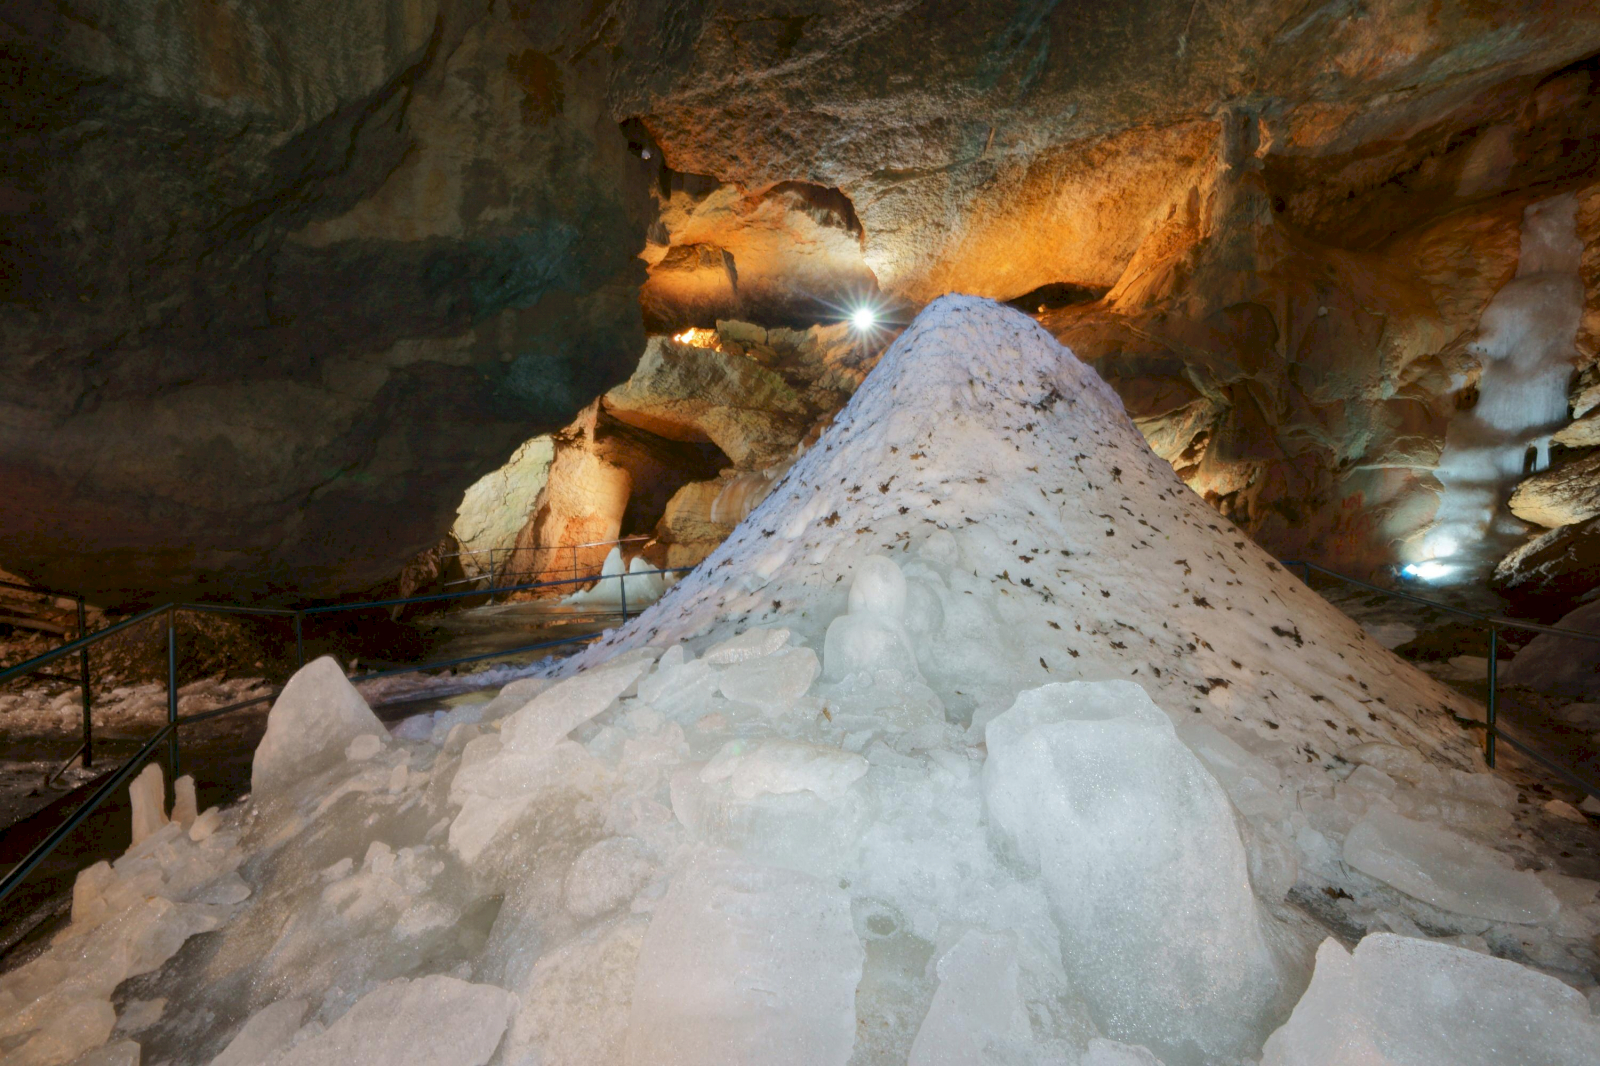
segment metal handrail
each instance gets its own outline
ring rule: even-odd
[[[175,618],[179,611],[293,617],[295,623],[297,668],[304,665],[303,622],[305,616],[479,596],[481,590],[297,609],[240,607],[232,605],[173,603],[155,607],[0,672],[0,684],[32,673],[74,651],[83,651],[86,663],[87,648],[128,628],[164,616],[167,623],[167,722],[118,768],[80,806],[0,879],[0,902],[9,896],[69,834],[86,820],[127,778],[157,751],[163,739],[168,742],[168,758],[174,783],[180,772],[179,728],[276,699],[282,688],[234,704],[182,716],[178,715]],[[408,673],[440,669],[593,640],[598,635],[590,634],[539,642],[520,647],[360,674],[352,679],[359,682]],[[492,591],[509,592],[588,583],[598,580],[619,579],[619,607],[624,623],[628,618],[626,579],[687,573],[694,567],[676,567],[616,575],[596,574],[576,578],[503,587]]]
[[[1389,597],[1408,601],[1478,621],[1486,625],[1488,639],[1486,720],[1485,725],[1484,754],[1486,765],[1493,769],[1496,764],[1496,741],[1502,740],[1587,794],[1600,799],[1600,785],[1588,781],[1500,728],[1497,721],[1498,701],[1498,634],[1501,629],[1523,630],[1599,643],[1600,634],[1586,632],[1481,613],[1357,579],[1304,560],[1285,561],[1286,568],[1301,568],[1303,581],[1309,588],[1309,575],[1313,571],[1333,579]]]
[[[92,695],[88,649],[88,629],[85,597],[80,594],[67,594],[54,590],[7,581],[0,581],[0,587],[59,598],[72,599],[75,603],[78,638],[51,655],[41,666],[60,658],[76,646],[79,652],[79,675],[75,682],[79,685],[82,707],[82,743],[73,758],[81,754],[85,770],[93,767]],[[58,676],[53,679],[72,683],[74,679]],[[9,674],[0,670],[0,684]]]
[[[442,554],[440,558],[453,558],[486,554],[498,552],[539,551],[552,551],[613,545],[653,540],[650,534],[640,534],[606,540],[576,544],[516,546],[466,550]]]
[[[474,591],[478,595],[488,594],[489,606],[493,606],[495,593],[501,590],[496,587],[497,576],[500,572],[497,568],[496,553],[502,553],[508,556],[521,552],[570,552],[572,560],[570,569],[575,572],[578,568],[577,551],[584,548],[608,547],[649,541],[654,538],[646,534],[642,534],[606,540],[576,544],[497,547],[445,553],[440,558],[459,558],[488,554],[488,573],[444,583],[444,587],[476,583],[487,578],[489,588]]]

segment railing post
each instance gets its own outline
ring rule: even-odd
[[[1487,676],[1488,688],[1486,711],[1485,759],[1488,767],[1494,769],[1496,760],[1497,681],[1497,627],[1491,623],[1489,627]]]
[[[305,662],[303,631],[303,612],[297,610],[294,615],[294,628],[296,648],[296,665],[297,669],[304,666]]]
[[[625,623],[628,617],[625,579],[626,581],[626,567],[624,567],[623,572],[618,576],[619,584],[621,609],[623,622]]]
[[[172,781],[175,782],[180,774],[179,743],[177,727],[178,708],[175,619],[176,609],[169,609],[167,616],[167,648],[168,670],[167,680],[169,739],[169,758]]]
[[[82,697],[82,718],[83,740],[82,752],[84,769],[92,769],[92,701],[88,647],[84,646],[80,651],[80,678]],[[87,635],[85,602],[81,595],[76,597],[78,637],[83,640]]]
[[[496,581],[495,552],[495,548],[491,547],[489,550],[489,567],[488,606],[493,606]]]

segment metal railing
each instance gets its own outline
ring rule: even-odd
[[[79,684],[81,690],[82,710],[82,745],[66,760],[62,770],[81,754],[85,770],[92,768],[93,753],[91,712],[92,706],[88,645],[84,643],[79,653],[79,670],[77,679],[60,674],[34,674],[47,679]],[[85,598],[81,595],[60,593],[53,590],[1,580],[0,587],[40,595],[73,600],[75,604],[78,642],[88,636]]]
[[[73,654],[79,655],[85,696],[84,729],[86,754],[90,737],[88,651],[91,646],[141,624],[164,618],[166,629],[167,677],[167,718],[165,724],[94,790],[92,794],[0,879],[0,902],[5,899],[81,824],[166,743],[171,779],[174,783],[181,772],[179,734],[181,728],[277,699],[283,688],[221,707],[184,715],[178,714],[178,687],[176,618],[179,612],[292,618],[297,669],[305,663],[305,619],[314,616],[482,596],[481,589],[393,599],[292,609],[189,603],[174,603],[154,607],[19,664],[0,669],[0,685],[26,677],[43,677],[59,680],[61,675],[42,674],[43,668]],[[583,634],[478,654],[366,672],[350,677],[356,682],[463,665],[596,640],[597,634]],[[592,574],[573,578],[500,587],[492,591],[507,593],[562,586],[586,585],[597,580],[618,581],[619,609],[622,621],[629,619],[626,580],[686,573],[694,567],[676,567],[617,575]]]
[[[1498,728],[1498,675],[1497,658],[1499,633],[1503,630],[1528,631],[1600,644],[1600,634],[1591,633],[1481,613],[1357,579],[1303,560],[1284,562],[1285,567],[1301,570],[1302,581],[1310,588],[1310,573],[1315,572],[1331,579],[1392,598],[1403,600],[1473,620],[1486,626],[1487,637],[1487,687],[1484,755],[1487,766],[1495,768],[1497,740],[1503,740],[1522,753],[1589,795],[1600,798],[1600,785],[1587,781],[1542,753]]]
[[[489,604],[493,604],[497,578],[504,576],[510,565],[509,560],[521,552],[550,552],[553,560],[558,553],[569,553],[570,561],[567,567],[559,569],[552,564],[540,568],[540,573],[563,572],[576,577],[583,572],[577,553],[583,549],[619,547],[623,545],[648,542],[653,537],[642,534],[632,536],[580,544],[515,546],[468,550],[442,554],[442,559],[488,556],[488,572],[444,583],[443,587],[476,583],[487,580],[488,586]]]

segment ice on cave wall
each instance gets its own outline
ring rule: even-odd
[[[1480,767],[1472,736],[1454,720],[1475,708],[1374,643],[1220,519],[1151,454],[1110,389],[1031,321],[988,301],[952,297],[932,304],[891,349],[840,417],[719,550],[647,612],[581,655],[484,701],[381,735],[365,730],[336,673],[314,663],[272,713],[281,724],[326,701],[353,727],[243,804],[161,828],[116,864],[86,871],[62,942],[0,981],[0,1048],[30,1065],[55,1066],[127,1034],[154,1063],[470,1066],[1047,1063],[1096,1066],[1241,1062],[1454,1064],[1476,1000],[1453,992],[1496,982],[1514,1020],[1526,996],[1559,1012],[1545,1061],[1592,1064],[1600,1033],[1592,1008],[1600,884],[1516,869],[1504,848],[1517,797]],[[1356,942],[1365,933],[1405,933],[1407,980],[1394,979],[1396,952],[1371,935],[1349,952],[1328,933]],[[1528,907],[1486,914],[1479,893],[1504,901],[1514,882]],[[1341,1046],[1317,1039],[1331,1025],[1367,1036]],[[1453,890],[1429,896],[1417,876]]]
[[[1584,304],[1584,288],[1578,273],[1583,247],[1576,233],[1576,195],[1566,194],[1532,204],[1525,210],[1517,272],[1484,309],[1472,350],[1484,361],[1476,405],[1452,419],[1436,473],[1443,487],[1438,511],[1420,549],[1420,558],[1456,568],[1451,577],[1462,578],[1478,574],[1522,535],[1523,527],[1502,507],[1511,489],[1527,472],[1527,452],[1534,450],[1533,470],[1543,469],[1549,462],[1550,435],[1568,422],[1568,389],[1576,355],[1575,340]]]

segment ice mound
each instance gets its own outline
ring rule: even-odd
[[[158,969],[176,954],[191,936],[222,928],[252,891],[235,872],[244,858],[235,828],[215,829],[199,834],[168,818],[163,807],[161,772],[154,766],[154,777],[144,779],[144,802],[155,804],[149,820],[160,824],[113,863],[99,862],[80,872],[72,892],[71,923],[54,938],[50,951],[0,976],[0,1046],[6,1066],[57,1066],[88,1054],[84,1062],[113,1066],[129,1059],[127,1040],[107,1043],[118,1020],[111,998],[121,982]],[[213,808],[201,820],[220,824],[224,818]],[[138,1063],[138,1044],[132,1046],[132,1062]]]
[[[1164,1056],[1201,1060],[1245,1053],[1281,985],[1248,878],[1246,857],[1227,796],[1206,768],[1177,738],[1170,720],[1135,683],[1114,681],[1059,683],[1028,691],[986,727],[985,800],[993,824],[1032,869],[1040,869],[1061,934],[1068,972],[1105,1029],[1117,1039],[1148,1045]]]
[[[1509,1063],[1538,1063],[1542,1066],[1590,1066],[1600,1060],[1600,1025],[1582,995],[1556,980],[1513,963],[1449,945],[1380,933],[1364,938],[1351,953],[1330,938],[1318,950],[1314,978],[1288,1022],[1267,1040],[1261,1066],[1491,1066]]]
[[[843,413],[714,555],[646,612],[576,658],[389,736],[323,663],[306,668],[278,705],[256,765],[277,775],[246,804],[155,829],[131,866],[84,873],[82,914],[24,978],[0,977],[0,1048],[29,1048],[38,1066],[129,1036],[149,1063],[318,1063],[382,1055],[426,1066],[627,1066],[697,1064],[1212,1066],[1256,1059],[1306,985],[1322,938],[1396,929],[1457,939],[1593,987],[1600,886],[1540,870],[1558,906],[1552,918],[1456,913],[1346,865],[1346,838],[1372,812],[1388,811],[1489,848],[1503,845],[1520,803],[1479,767],[1465,701],[1395,658],[1233,531],[1152,455],[1108,388],[1027,318],[986,301],[947,297],[928,308],[883,358]],[[120,995],[167,1001],[157,1019],[107,1015],[115,983],[133,977]],[[1395,988],[1391,1008],[1426,1017],[1432,988]],[[1290,1024],[1313,1024],[1341,1008],[1316,995]]]
[[[630,611],[637,607],[641,608],[658,600],[666,588],[665,576],[654,572],[656,568],[642,556],[637,556],[629,563],[625,564],[619,547],[612,547],[602,564],[601,577],[593,587],[575,592],[564,598],[563,603],[574,606],[617,608],[626,603]]]
[[[290,680],[269,711],[266,731],[253,756],[251,781],[253,793],[263,796],[278,792],[337,761],[350,741],[363,734],[385,735],[387,731],[345,675],[335,659],[325,656],[303,666]]]

